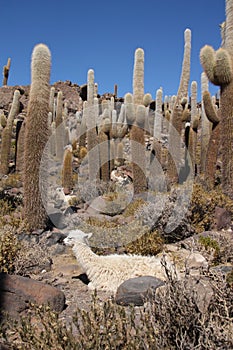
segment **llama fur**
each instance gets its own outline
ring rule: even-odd
[[[90,238],[91,234],[86,234],[80,230],[72,230],[64,240],[65,245],[72,246],[73,252],[78,262],[90,281],[88,288],[92,290],[99,290],[111,292],[115,294],[120,284],[131,278],[143,276],[153,276],[165,280],[165,271],[163,266],[161,263],[161,256],[157,257],[153,256],[130,255],[124,254],[120,255],[116,254],[101,256],[95,254],[88,245],[88,238]],[[169,264],[172,268],[172,264]]]

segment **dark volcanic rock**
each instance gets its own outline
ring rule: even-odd
[[[131,304],[139,306],[143,305],[147,296],[151,288],[154,291],[159,287],[165,284],[164,283],[163,281],[155,277],[151,276],[142,276],[140,277],[132,278],[123,282],[118,288],[117,291],[115,299],[117,304],[123,305],[126,306]]]

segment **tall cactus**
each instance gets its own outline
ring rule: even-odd
[[[181,151],[181,144],[182,122],[182,108],[181,104],[185,98],[187,101],[188,93],[188,87],[190,76],[190,66],[191,44],[191,30],[187,28],[184,33],[184,39],[185,41],[183,58],[182,69],[179,87],[172,112],[169,128],[169,144],[168,167],[168,176],[171,182],[178,182],[179,178],[179,173],[181,165],[182,158]]]
[[[71,191],[73,188],[74,184],[73,177],[72,162],[73,158],[72,147],[73,146],[70,145],[66,146],[64,153],[62,169],[62,187],[69,191]]]
[[[184,42],[185,40],[184,47],[184,52],[182,66],[182,70],[181,75],[179,88],[177,94],[177,98],[180,103],[184,98],[187,98],[188,94],[188,88],[190,76],[190,67],[191,47],[191,29],[187,28],[184,33]]]
[[[224,30],[224,47],[220,48],[216,51],[211,47],[207,45],[202,48],[200,52],[200,60],[204,70],[209,80],[214,84],[220,86],[220,103],[221,125],[222,162],[222,188],[224,192],[233,198],[233,142],[233,71],[232,67],[233,63],[233,0],[226,0],[225,4],[226,16],[226,22]]]
[[[216,107],[213,103],[210,93],[206,90],[203,95],[203,104],[205,111],[206,116],[211,124],[212,128],[206,155],[205,178],[206,185],[210,189],[214,187],[215,181],[216,165],[219,152],[220,140],[220,126],[219,124],[220,120],[219,116],[220,114]]]
[[[65,127],[63,121],[62,111],[63,109],[63,95],[62,91],[59,91],[57,95],[57,99],[56,116],[55,122],[56,126],[56,132],[55,130],[56,138],[56,158],[61,162],[62,162],[64,154],[65,138]],[[50,97],[51,99],[51,94]]]
[[[208,92],[208,80],[206,74],[203,72],[201,75],[201,81],[202,99],[201,120],[201,152],[200,167],[200,171],[203,175],[205,172],[206,162],[206,158],[209,141],[211,132],[211,127],[210,122],[207,117],[205,111],[203,100],[203,95],[204,97],[205,92]]]
[[[96,127],[96,121],[97,117],[95,114],[96,109],[94,103],[95,92],[94,73],[93,69],[89,69],[88,74],[87,81],[88,79],[87,86],[87,104],[86,123],[87,129],[86,133],[87,137],[88,161],[89,173],[89,180],[99,180],[99,168],[100,164],[99,157],[98,141]]]
[[[136,108],[135,122],[132,126],[130,132],[131,150],[132,162],[133,178],[134,194],[138,194],[142,192],[146,191],[147,187],[146,166],[145,143],[144,133],[144,129],[146,109],[144,105],[138,105]]]
[[[137,48],[135,52],[134,62],[133,79],[133,101],[135,105],[142,104],[143,104],[144,90],[144,50],[140,48]]]
[[[197,171],[196,157],[197,145],[197,133],[199,121],[199,117],[197,105],[197,83],[196,81],[192,81],[191,86],[191,117],[189,134],[188,149],[192,164],[192,168],[195,169],[195,174]]]
[[[161,163],[162,149],[161,145],[162,131],[163,116],[162,115],[162,96],[163,92],[161,88],[156,91],[156,107],[154,121],[153,135],[154,139],[152,147],[152,152],[156,157],[159,163]]]
[[[25,136],[24,167],[24,177],[23,181],[24,185],[24,212],[25,218],[31,230],[38,228],[45,228],[47,216],[43,201],[45,204],[47,189],[47,167],[45,166],[40,170],[41,161],[47,141],[49,136],[48,125],[49,99],[50,93],[50,87],[49,83],[50,79],[51,55],[47,46],[43,44],[38,44],[33,49],[31,65],[31,83],[28,108],[27,112]]]

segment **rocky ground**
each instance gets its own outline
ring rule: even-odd
[[[15,269],[15,275],[27,278],[27,283],[21,280],[8,290],[0,286],[0,301],[7,311],[12,311],[12,304],[14,300],[15,309],[12,315],[17,316],[28,311],[28,300],[42,300],[46,302],[53,296],[54,307],[59,313],[59,317],[67,323],[71,320],[72,316],[77,308],[88,310],[92,299],[92,294],[89,290],[87,277],[72,254],[72,250],[64,245],[63,240],[70,230],[77,227],[87,232],[94,231],[94,250],[104,254],[125,252],[125,245],[133,238],[142,236],[147,230],[146,225],[150,223],[150,211],[145,212],[146,218],[140,218],[140,226],[133,210],[124,215],[132,199],[132,173],[130,167],[119,167],[117,176],[126,180],[123,185],[118,182],[118,199],[124,199],[119,202],[106,197],[106,192],[97,196],[91,196],[91,183],[86,187],[84,193],[85,201],[80,200],[75,192],[68,193],[58,186],[54,180],[57,176],[58,169],[56,165],[50,168],[50,213],[51,227],[45,231],[36,231],[29,235],[26,231],[19,230],[18,238],[24,247],[16,260]],[[187,219],[181,221],[173,235],[179,238],[177,243],[171,241],[163,246],[163,250],[176,264],[178,270],[184,275],[188,263],[189,272],[196,277],[203,267],[217,269],[225,275],[232,270],[233,258],[233,228],[232,217],[225,209],[216,207],[212,219],[211,230],[207,232],[197,233],[193,235],[194,231]],[[58,82],[54,84],[57,91],[62,90],[70,115],[74,115],[76,111],[80,109],[80,96],[84,101],[86,97],[86,86],[81,87],[70,82]],[[162,197],[157,198],[156,203],[150,203],[157,209],[161,216],[160,221],[153,229],[163,233],[170,216],[174,209],[177,196],[173,192],[170,199],[165,201]],[[8,177],[4,177],[0,185],[0,199],[7,197],[9,201],[21,203],[23,195],[22,184],[15,186],[4,186]],[[0,110],[7,112],[16,87],[6,87],[0,88]],[[18,87],[22,93],[21,102],[21,111],[24,115],[28,103],[29,87]],[[21,286],[30,282],[28,280],[41,282],[38,292],[30,296],[30,286],[25,289]],[[11,225],[12,216],[6,213],[1,218],[1,227]],[[100,303],[113,298],[110,292],[98,292]],[[14,212],[15,220],[20,219],[20,205]],[[208,288],[201,288],[198,293],[202,300]],[[144,203],[147,199],[142,196],[135,199],[140,203]],[[118,236],[119,230],[128,241],[122,243],[122,237]],[[68,198],[73,195],[75,204],[71,205]],[[178,215],[183,210],[182,206],[175,208]],[[54,287],[54,290],[47,290],[46,286]],[[100,242],[106,242],[105,246],[100,245]],[[114,178],[115,184],[119,181]],[[113,201],[116,207],[111,206]],[[168,240],[172,237],[164,237]],[[126,236],[130,233],[132,237]],[[191,215],[187,211],[187,216]],[[4,304],[4,300],[9,301]]]

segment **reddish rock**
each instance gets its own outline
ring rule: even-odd
[[[61,312],[64,308],[65,304],[65,297],[63,292],[58,289],[54,287],[35,280],[29,278],[16,275],[9,275],[4,273],[0,273],[0,306],[1,312],[3,311],[9,313],[10,316],[16,317],[22,312],[28,309],[30,302],[39,305],[49,305],[51,309],[57,312]]]
[[[215,208],[214,221],[214,225],[218,231],[222,229],[227,228],[231,225],[231,215],[225,208],[217,207]]]

